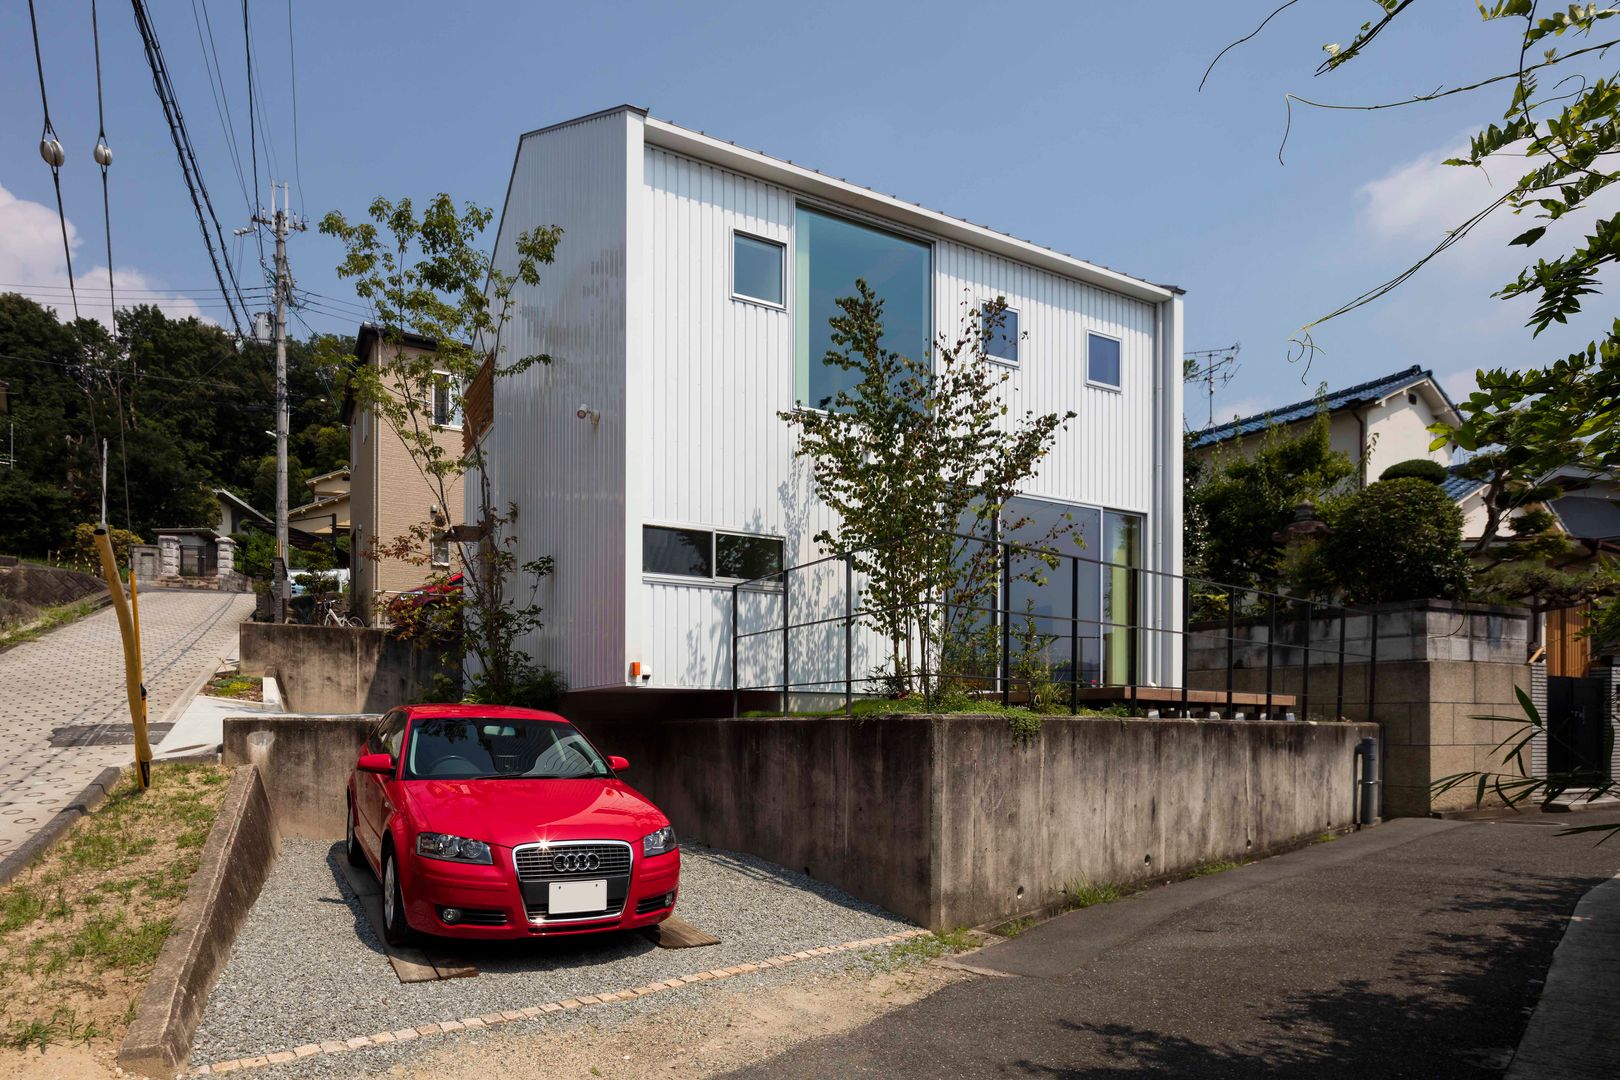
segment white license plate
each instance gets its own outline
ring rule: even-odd
[[[607,908],[605,879],[594,880],[555,882],[549,882],[548,915],[553,916],[589,912],[599,912]]]

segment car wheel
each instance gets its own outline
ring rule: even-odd
[[[351,800],[348,805],[346,828],[346,854],[349,864],[358,868],[364,868],[368,866],[365,856],[357,840],[355,829],[355,809]]]
[[[397,860],[390,849],[385,854],[382,886],[384,922],[384,937],[388,944],[398,946],[408,944],[412,937],[412,931],[405,917],[403,895],[397,871]]]

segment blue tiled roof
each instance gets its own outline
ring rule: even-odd
[[[1468,478],[1458,475],[1458,466],[1452,466],[1448,471],[1448,475],[1441,485],[1443,491],[1453,502],[1459,502],[1475,492],[1484,485],[1482,481]]]
[[[1194,450],[1232,439],[1264,431],[1271,424],[1283,425],[1312,418],[1318,409],[1318,401],[1314,398],[1208,428],[1193,434],[1190,445]],[[1414,365],[1405,370],[1328,394],[1323,401],[1328,411],[1374,402],[1426,378],[1432,378],[1432,371]]]

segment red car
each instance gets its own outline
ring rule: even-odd
[[[421,705],[397,708],[384,715],[366,741],[348,783],[347,855],[353,865],[370,867],[382,883],[386,939],[402,945],[416,932],[468,938],[503,939],[627,929],[657,924],[670,915],[679,892],[679,844],[665,814],[616,775],[629,767],[624,758],[603,756],[570,722],[552,712],[479,705]]]

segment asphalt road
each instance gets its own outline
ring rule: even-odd
[[[844,1035],[816,1040],[735,1074],[740,1077],[901,1076],[1109,1078],[1147,1074],[1226,1078],[1499,1078],[1521,1036],[1569,914],[1582,894],[1620,871],[1620,838],[1598,847],[1591,835],[1557,837],[1560,826],[1620,820],[1620,812],[1557,815],[1526,813],[1503,823],[1406,820],[1210,877],[1163,887],[1114,904],[1071,913],[962,959],[994,975],[964,981]]]

